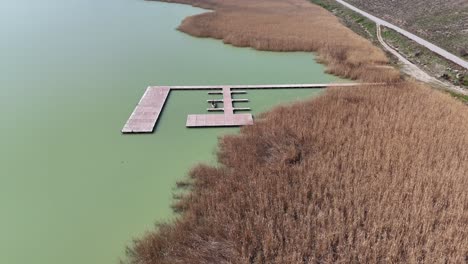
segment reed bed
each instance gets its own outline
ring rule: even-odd
[[[400,73],[395,69],[380,67],[389,63],[385,53],[341,24],[335,16],[321,7],[312,4],[304,0],[259,0],[255,1],[245,0],[203,0],[199,1],[189,0],[170,0],[166,2],[178,2],[215,10],[215,11],[189,17],[184,20],[178,29],[193,36],[222,39],[225,43],[240,47],[251,47],[258,50],[279,51],[295,51],[316,52],[318,60],[327,66],[327,72],[346,78],[370,82],[394,82],[400,80]]]
[[[332,88],[323,95],[313,100],[280,107],[266,114],[254,126],[242,128],[240,135],[222,137],[218,157],[220,167],[199,166],[191,171],[189,180],[182,185],[192,188],[174,206],[182,215],[173,223],[159,226],[158,230],[137,241],[129,253],[133,263],[144,264],[163,263],[419,263],[468,263],[468,108],[448,96],[419,85],[409,82],[390,86],[346,88]]]
[[[197,1],[196,5],[217,11],[187,18],[181,26],[181,30],[203,37],[216,37],[234,45],[281,51],[316,51],[331,72],[341,76],[368,81],[384,81],[390,83],[379,86],[362,86],[350,88],[330,88],[322,95],[314,99],[276,108],[257,119],[255,125],[242,128],[240,135],[226,136],[219,140],[218,167],[199,165],[192,170],[187,180],[178,184],[187,191],[175,201],[174,210],[179,213],[175,221],[167,224],[159,224],[155,230],[136,240],[128,250],[129,262],[133,264],[238,263],[260,264],[281,263],[468,263],[468,108],[451,97],[411,81],[401,81],[398,71],[385,67],[387,60],[381,51],[340,25],[334,17],[322,9],[298,0],[258,0]],[[192,0],[176,0],[180,2],[194,4]]]

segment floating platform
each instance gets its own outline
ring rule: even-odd
[[[127,121],[121,132],[124,133],[152,133],[159,117],[161,113],[166,100],[168,96],[170,91],[170,87],[148,87],[144,94],[135,108],[133,112]]]
[[[223,99],[208,99],[207,102],[210,103],[223,103]],[[232,99],[232,102],[249,102],[249,99]],[[222,94],[221,92],[220,94]]]
[[[235,111],[249,111],[252,109],[249,107],[236,107],[232,109]]]
[[[253,125],[253,116],[250,114],[234,114],[230,115],[218,114],[203,114],[199,115],[188,115],[186,125],[186,127],[221,127],[238,126]]]

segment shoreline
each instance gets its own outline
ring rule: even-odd
[[[381,67],[389,65],[389,61],[384,52],[340,23],[337,18],[321,7],[303,0],[274,1],[274,7],[268,7],[269,0],[263,0],[250,5],[247,0],[231,1],[227,4],[215,1],[195,2],[191,0],[163,0],[158,2],[185,4],[211,10],[209,12],[187,17],[183,20],[177,29],[194,37],[209,38],[220,40],[224,43],[238,47],[249,47],[260,51],[285,52],[315,52],[317,62],[326,65],[326,72],[342,78],[367,82],[396,82],[401,81],[400,74],[396,69]],[[299,14],[297,18],[290,18],[289,12],[295,12]],[[279,7],[284,11],[278,12]],[[290,28],[296,29],[291,32]],[[319,29],[318,33],[313,31]],[[285,21],[280,23],[276,21]]]

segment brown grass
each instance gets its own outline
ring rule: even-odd
[[[243,128],[240,135],[221,138],[218,157],[221,167],[198,166],[191,173],[192,191],[179,201],[175,207],[183,212],[175,223],[161,226],[158,231],[150,234],[137,242],[130,254],[135,264],[169,263],[381,263],[468,263],[468,108],[448,96],[413,83],[407,83],[394,86],[347,88],[333,88],[320,97],[313,100],[275,109],[254,126]]]
[[[388,64],[388,60],[383,52],[367,40],[357,35],[340,23],[337,18],[323,8],[312,4],[304,0],[229,0],[225,1],[217,0],[204,0],[200,1],[188,0],[169,0],[168,2],[186,3],[205,8],[214,9],[215,11],[193,16],[186,18],[180,26],[180,30],[194,36],[221,39],[226,43],[241,47],[251,47],[259,50],[278,51],[296,51],[317,52],[319,61],[327,65],[327,72],[347,78],[373,82],[388,82],[399,81],[399,71],[379,66]]]

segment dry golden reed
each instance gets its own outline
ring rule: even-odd
[[[312,4],[304,0],[203,0],[199,1],[191,0],[166,0],[172,2],[189,4],[205,8],[213,9],[214,11],[186,18],[178,29],[193,36],[221,39],[226,43],[241,47],[251,47],[259,50],[278,51],[296,51],[317,52],[319,61],[327,65],[327,72],[343,77],[370,82],[391,82],[400,80],[400,76],[397,70],[382,66],[388,63],[385,53],[341,24],[336,17],[321,7]]]
[[[387,62],[384,53],[339,24],[338,20],[324,10],[300,0],[202,0],[176,0],[217,11],[187,18],[181,26],[181,30],[197,36],[218,38],[237,46],[248,46],[263,50],[290,51],[316,51],[331,72],[341,76],[366,81],[386,81],[392,84],[346,88],[330,88],[322,95],[311,100],[277,108],[266,114],[253,126],[241,128],[241,134],[220,138],[217,167],[200,165],[193,169],[188,180],[178,185],[190,189],[177,200],[174,209],[181,213],[174,222],[162,225],[139,240],[128,250],[129,262],[135,264],[190,264],[351,263],[468,263],[468,108],[450,97],[413,82],[400,81],[397,71],[384,66]]]
[[[240,135],[226,136],[220,140],[219,167],[198,166],[190,174],[191,191],[176,204],[176,209],[183,213],[174,223],[160,226],[158,230],[135,242],[134,248],[129,252],[133,263],[143,264],[170,263],[422,263],[468,263],[468,108],[450,97],[414,83],[407,83],[391,86],[344,88],[332,88],[318,98],[288,106],[279,107],[267,114],[253,126],[242,128]]]

